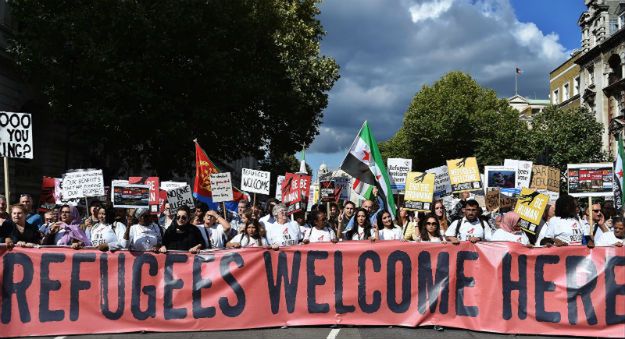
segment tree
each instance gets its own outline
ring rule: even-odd
[[[528,129],[526,124],[520,120],[518,112],[511,107],[505,99],[498,99],[493,90],[483,88],[468,75],[460,72],[450,72],[431,86],[424,86],[415,95],[405,114],[402,127],[393,137],[380,145],[384,157],[401,157],[413,159],[413,168],[423,170],[442,165],[449,159],[477,155],[479,165],[501,164],[505,158],[525,158],[526,141]]]
[[[189,1],[58,1],[26,0],[10,2],[11,12],[19,27],[10,41],[9,51],[29,81],[45,95],[52,115],[64,123],[71,138],[82,142],[85,148],[72,150],[76,152],[90,152],[95,166],[108,168],[112,171],[125,170],[136,171],[149,167],[156,174],[165,176],[174,171],[186,174],[193,162],[193,139],[197,138],[211,157],[226,161],[248,155],[262,159],[267,152],[277,155],[291,154],[312,142],[327,104],[327,93],[338,78],[338,67],[334,60],[320,55],[319,43],[324,33],[316,17],[318,0],[239,0]]]

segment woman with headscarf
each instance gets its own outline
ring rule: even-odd
[[[63,205],[60,210],[60,221],[51,226],[49,234],[44,238],[43,243],[45,245],[70,246],[75,249],[79,249],[85,246],[90,246],[92,245],[90,240],[80,226],[82,221],[82,219],[78,210],[75,206]]]

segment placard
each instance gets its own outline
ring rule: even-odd
[[[493,211],[497,211],[500,207],[500,192],[499,188],[490,188],[486,190],[485,203],[486,210],[491,212]]]
[[[185,185],[185,186],[174,189],[167,191],[167,201],[170,205],[171,214],[176,212],[181,206],[186,205],[191,209],[195,209],[194,201],[192,195],[192,190],[189,185]]]
[[[69,172],[63,175],[63,180],[61,184],[62,192],[62,199],[70,199],[88,197],[97,197],[105,195],[102,170],[78,170],[76,171]]]
[[[549,197],[533,189],[523,188],[521,194],[518,198],[514,211],[519,215],[522,220],[521,223],[521,228],[528,233],[535,235],[536,233],[536,228],[540,225],[544,211],[549,201]]]
[[[111,200],[115,208],[149,208],[149,193],[150,189],[148,185],[138,184],[130,184],[124,180],[113,180],[111,186]]]
[[[517,171],[516,167],[494,166],[485,166],[484,168],[485,170],[484,181],[487,188],[491,188],[495,187],[500,188],[501,193],[507,195],[512,196],[520,194],[520,189],[517,188]]]
[[[517,188],[521,189],[522,188],[529,188],[531,183],[532,168],[533,162],[529,161],[508,159],[504,159],[504,167],[508,167],[515,168],[517,172]]]
[[[450,180],[452,191],[455,193],[460,192],[482,190],[482,184],[479,170],[476,158],[474,157],[468,157],[459,159],[447,160],[447,164]]]
[[[276,182],[275,197],[277,200],[282,201],[282,192],[281,185],[285,178],[285,176],[281,175],[279,175],[278,177],[277,175]]]
[[[0,157],[27,159],[33,159],[34,153],[33,148],[32,121],[32,117],[30,113],[21,113],[0,111]]]
[[[387,166],[392,190],[394,194],[400,193],[405,189],[405,185],[407,173],[412,170],[412,159],[396,158],[387,158]]]
[[[334,181],[330,180],[326,181],[321,181],[319,182],[321,202],[325,202],[323,203],[335,201],[335,185]]]
[[[348,176],[335,176],[337,177],[333,177],[333,179],[335,183],[335,191],[339,192],[339,194],[337,198],[340,200],[346,201],[350,199],[351,189],[351,184],[350,186],[351,178]]]
[[[287,206],[287,214],[290,215],[297,212],[306,210],[311,182],[311,176],[291,173],[286,173],[284,182],[282,184],[282,202]]]
[[[532,175],[531,179],[530,188],[540,190],[547,190],[559,193],[560,189],[560,171],[559,169],[546,166],[542,165],[532,165]]]
[[[410,172],[407,174],[404,198],[404,207],[409,210],[418,211],[424,211],[426,212],[431,210],[433,199],[435,178],[435,174],[431,173],[414,172]]]
[[[270,172],[242,168],[241,190],[244,191],[254,193],[269,195],[270,191]]]
[[[445,196],[450,195],[452,192],[448,168],[446,165],[443,165],[432,169],[426,170],[426,173],[431,173],[435,174],[435,178],[434,199],[440,199]]]
[[[212,197],[213,202],[218,202],[233,201],[233,190],[232,185],[231,176],[230,172],[223,172],[219,173],[210,174],[210,181]]]
[[[168,191],[189,185],[185,182],[167,181],[162,181],[160,184],[160,189],[163,190]]]
[[[614,174],[612,163],[592,163],[590,164],[568,164],[567,168],[568,180],[568,187],[569,195],[576,197],[609,197],[613,195]]]

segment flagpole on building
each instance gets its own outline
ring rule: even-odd
[[[518,95],[518,67],[515,67],[515,95]]]

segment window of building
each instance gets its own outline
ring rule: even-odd
[[[587,70],[588,81],[588,85],[594,85],[594,69],[593,67],[589,67]]]
[[[552,103],[554,104],[558,104],[559,102],[559,89],[555,89],[553,92],[552,99]]]
[[[569,99],[569,92],[570,94],[569,87],[569,83],[565,83],[563,87],[563,96],[562,100],[565,101]]]
[[[624,27],[625,27],[625,11],[618,16],[618,28],[621,29]]]
[[[573,94],[574,96],[579,94],[580,86],[580,78],[579,76],[574,78],[574,85]]]

